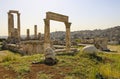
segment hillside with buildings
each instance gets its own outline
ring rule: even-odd
[[[108,38],[109,41],[113,41],[120,42],[120,26],[116,26],[114,27],[102,30],[100,29],[91,30],[87,30],[77,31],[71,32],[71,39],[74,39],[72,40],[77,39],[92,39],[96,37],[104,37]],[[58,32],[52,32],[51,34],[51,38],[56,39],[61,39],[61,40],[65,38],[65,32],[61,31],[56,31]]]

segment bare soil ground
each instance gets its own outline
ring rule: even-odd
[[[52,79],[63,79],[65,76],[65,74],[62,74],[62,72],[67,73],[71,70],[69,67],[65,68],[66,67],[62,67],[58,69],[57,69],[52,66],[48,66],[44,64],[32,64],[31,67],[29,74],[27,74],[26,78],[31,79],[37,79],[37,77],[38,73],[43,72],[46,74],[50,74]]]
[[[12,70],[10,70],[3,68],[5,67],[0,66],[0,79],[8,79],[6,78],[10,79],[14,78],[18,75]]]
[[[68,67],[64,68],[66,67],[62,67],[58,69],[56,69],[52,66],[48,66],[44,64],[31,64],[30,71],[31,72],[27,72],[29,73],[23,75],[22,79],[40,79],[38,78],[37,78],[40,72],[41,73],[42,72],[43,73],[51,75],[51,79],[63,79],[65,76],[65,74],[62,74],[63,72],[66,73],[70,72],[72,70]],[[13,71],[14,70],[9,70],[4,67],[0,66],[0,79],[15,79],[19,77],[19,74]]]

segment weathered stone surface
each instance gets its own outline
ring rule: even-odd
[[[31,40],[29,41],[25,41],[21,42],[21,46],[28,56],[29,55],[30,55],[42,53],[44,52],[44,47],[43,43],[44,45],[43,41]]]
[[[97,48],[93,45],[87,45],[89,46],[85,46],[82,50],[83,53],[90,54],[94,54],[98,52]]]
[[[47,12],[46,14],[46,18],[51,19],[49,20],[54,20],[62,22],[68,22],[68,16],[67,16],[60,14],[51,12]]]
[[[8,13],[8,39],[9,43],[18,43],[20,42],[20,13],[18,11],[10,10]],[[17,28],[14,28],[14,17],[12,13],[16,13],[17,15]],[[15,41],[16,41],[17,42],[15,42]]]
[[[20,48],[23,48],[19,46],[21,45],[17,44],[4,44],[2,48],[5,49],[11,50],[11,51],[19,53],[23,55],[25,55],[26,52]]]
[[[27,35],[26,39],[29,40],[30,40],[30,31],[31,30],[27,29]]]
[[[30,41],[22,41],[21,43],[17,44],[8,44],[5,42],[3,46],[4,49],[7,49],[12,51],[17,52],[23,55],[31,55],[36,54],[43,53],[44,49],[44,45],[43,47],[44,42],[40,41],[32,40],[28,40]]]
[[[51,48],[49,47],[45,49],[45,64],[49,65],[53,65],[57,63],[57,59],[56,59],[54,50]]]
[[[34,28],[34,39],[37,39],[37,25],[35,25]]]
[[[41,33],[38,33],[38,40],[42,40],[41,35]]]
[[[45,49],[45,58],[50,58],[55,59],[55,53],[53,49],[49,47]]]
[[[66,27],[66,51],[70,51],[71,44],[70,43],[70,27],[71,23],[68,22],[68,16],[63,15],[51,12],[47,12],[46,15],[46,19],[44,19],[45,26],[45,30],[44,34],[45,32],[44,37],[44,48],[48,48],[46,47],[50,46],[50,40],[51,42],[50,37],[50,20],[61,21],[59,22],[64,22],[64,23]]]
[[[44,19],[45,27],[45,28],[44,32],[45,30],[44,35],[44,42],[46,43],[50,43],[50,23],[48,22],[51,22],[47,19]]]
[[[66,51],[70,51],[71,44],[70,39],[70,29],[71,23],[69,23],[65,22],[66,28]]]
[[[107,38],[95,38],[94,44],[97,49],[104,51],[110,51],[107,47],[108,42]]]

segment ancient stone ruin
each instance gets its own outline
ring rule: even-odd
[[[95,54],[99,51],[98,50],[94,45],[88,45],[86,46],[82,49],[82,53],[83,52],[86,54]]]
[[[27,35],[26,40],[30,40],[30,31],[31,30],[27,29]]]
[[[95,38],[94,40],[94,44],[97,49],[104,51],[110,51],[107,46],[108,42],[107,38]]]
[[[34,28],[34,39],[37,39],[37,25],[35,25]]]
[[[45,44],[41,41],[37,40],[29,40],[27,41],[21,41],[20,47],[22,47],[23,52],[24,50],[24,55],[30,55],[42,53],[44,52],[43,49],[44,49],[44,45],[42,44]]]
[[[66,27],[66,51],[70,51],[71,44],[70,43],[70,27],[71,23],[67,20],[69,19],[68,16],[63,15],[51,12],[47,12],[46,14],[46,18],[44,20],[45,26],[45,30],[44,34],[45,32],[44,37],[44,48],[50,47],[51,46],[50,41],[51,43],[50,36],[50,20],[56,20],[54,21],[64,22],[64,23]]]
[[[38,33],[38,40],[42,40],[41,35],[41,33]]]
[[[11,50],[15,52],[18,52],[25,55],[25,54],[30,55],[40,53],[45,53],[45,57],[48,58],[47,56],[49,56],[47,51],[47,55],[45,52],[46,52],[46,48],[51,48],[53,50],[53,46],[52,42],[50,38],[50,20],[52,20],[59,21],[64,23],[66,27],[66,42],[65,46],[66,45],[64,50],[66,51],[70,51],[71,50],[70,47],[71,49],[70,34],[70,28],[71,22],[70,24],[68,16],[63,15],[51,12],[47,12],[46,14],[46,18],[44,19],[45,27],[44,34],[45,32],[44,37],[45,38],[40,37],[42,36],[40,32],[38,34],[37,31],[37,25],[34,25],[34,35],[32,38],[30,35],[30,29],[27,29],[26,32],[26,38],[24,39],[21,38],[20,31],[20,14],[19,12],[14,10],[10,10],[8,13],[8,38],[6,43],[3,44],[5,45],[3,45],[5,49],[7,49]],[[17,28],[14,28],[14,18],[13,13],[17,14]],[[53,58],[52,54],[53,56],[55,52],[53,52],[51,53],[50,51],[50,54]],[[58,50],[57,52],[59,52]],[[54,50],[55,51],[55,48]]]
[[[14,43],[15,44],[20,42],[20,13],[19,12],[14,10],[10,10],[8,13],[8,42],[10,43]],[[17,28],[14,28],[14,18],[13,13],[16,14],[17,14]]]
[[[57,59],[55,55],[55,52],[52,48],[48,47],[47,49],[46,47],[44,54],[45,52],[45,61],[44,59],[45,64],[49,65],[53,65],[57,63],[58,60]]]

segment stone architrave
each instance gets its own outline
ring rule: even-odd
[[[46,14],[46,18],[50,20],[53,20],[63,22],[68,22],[68,16],[67,16],[60,14],[51,12],[47,12]]]
[[[70,41],[70,27],[71,23],[68,22],[68,16],[63,15],[51,12],[47,12],[46,15],[46,19],[44,19],[45,26],[45,30],[44,33],[45,31],[44,38],[44,49],[45,49],[50,46],[50,22],[48,21],[53,20],[63,22],[65,23],[66,29],[66,51],[70,51],[70,46],[71,48]]]

